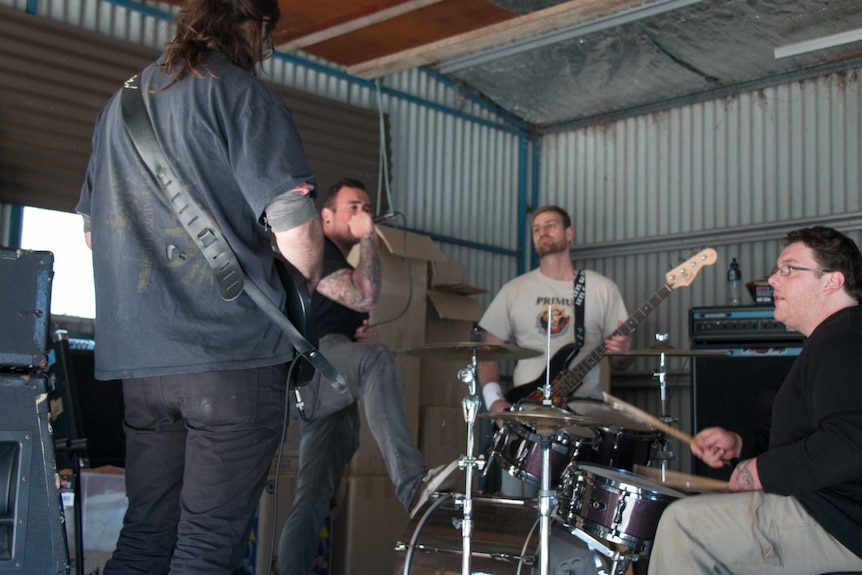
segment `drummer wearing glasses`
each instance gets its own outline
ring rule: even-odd
[[[823,226],[790,232],[768,283],[774,287],[775,319],[809,338],[775,397],[767,448],[759,453],[756,437],[748,438],[721,428],[706,428],[695,436],[691,451],[711,467],[720,467],[740,459],[729,481],[730,494],[700,495],[671,503],[662,516],[650,558],[649,574],[686,573],[732,574],[862,572],[862,352],[862,256],[856,244],[841,233]]]

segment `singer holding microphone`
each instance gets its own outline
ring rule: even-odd
[[[451,484],[457,477],[457,462],[428,472],[422,455],[412,442],[398,365],[391,351],[377,342],[374,328],[368,322],[369,313],[378,303],[381,285],[381,267],[374,225],[391,218],[393,213],[372,218],[370,202],[363,183],[353,179],[342,179],[320,196],[325,242],[323,272],[312,299],[312,307],[318,322],[320,349],[348,383],[349,393],[339,394],[328,384],[315,381],[302,390],[306,416],[301,418],[300,464],[294,501],[281,534],[279,549],[279,575],[307,575],[310,571],[325,518],[332,508],[344,468],[359,447],[360,422],[357,401],[363,400],[368,423],[381,452],[398,497],[410,514],[419,508],[430,494]],[[359,243],[359,262],[354,269],[347,261],[347,254]]]

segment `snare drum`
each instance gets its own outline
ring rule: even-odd
[[[506,422],[495,434],[490,456],[498,458],[502,469],[512,476],[534,486],[541,487],[543,451],[541,442],[542,438],[529,427],[521,424]],[[574,459],[585,461],[595,461],[595,452],[596,432],[588,428],[572,426],[555,433],[551,438],[549,458],[550,462],[550,485],[555,489],[559,484],[559,480],[566,466]]]
[[[649,555],[661,514],[671,502],[686,495],[649,479],[627,471],[592,465],[576,465],[572,464],[564,471],[557,494],[556,516],[567,527],[579,529],[598,539],[627,546],[634,555]]]
[[[604,466],[632,471],[635,465],[649,465],[653,452],[663,437],[661,432],[600,401],[590,400],[573,400],[567,403],[567,409],[577,415],[587,416],[605,423],[593,426],[598,434],[595,443],[595,455],[591,461]]]

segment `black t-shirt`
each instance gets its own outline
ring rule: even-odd
[[[312,295],[312,307],[318,322],[318,331],[320,337],[330,334],[343,334],[352,339],[357,328],[369,317],[368,313],[355,311],[316,292]],[[353,269],[335,244],[327,238],[325,242],[322,278],[345,268]]]
[[[213,272],[139,161],[122,121],[117,92],[97,119],[89,167],[77,211],[91,218],[96,297],[96,378],[113,379],[260,367],[289,361],[294,355],[290,340],[245,293],[234,301],[223,301]],[[276,304],[284,303],[285,293],[275,269],[269,231],[258,221],[270,202],[281,194],[315,181],[305,161],[299,136],[282,96],[250,73],[236,66],[220,53],[207,56],[213,75],[191,76],[160,92],[173,79],[157,64],[141,72],[141,86],[153,89],[152,114],[166,155],[192,197],[220,228],[249,278]],[[296,202],[297,225],[316,215],[311,194]]]
[[[757,468],[764,491],[795,496],[827,531],[856,554],[862,557],[862,435],[862,386],[859,381],[862,370],[862,308],[855,306],[837,312],[822,322],[812,333],[774,400],[769,450],[758,456]]]

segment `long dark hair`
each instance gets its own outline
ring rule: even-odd
[[[225,55],[236,65],[253,73],[256,63],[263,59],[263,37],[260,26],[253,26],[251,38],[247,38],[243,28],[244,22],[267,23],[265,34],[269,35],[279,19],[280,12],[277,0],[189,0],[179,13],[176,22],[177,29],[174,39],[165,46],[165,66],[168,73],[176,72],[172,85],[190,75],[201,78],[207,70],[206,54],[210,51],[216,51]]]

